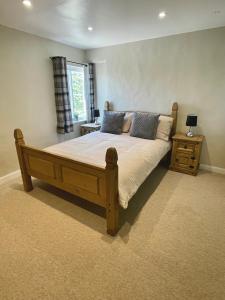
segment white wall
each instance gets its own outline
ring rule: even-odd
[[[70,47],[19,31],[0,26],[0,177],[19,168],[14,145],[13,132],[15,128],[21,128],[28,143],[41,147],[56,143],[64,139],[74,137],[79,134],[79,126],[75,126],[75,132],[67,135],[57,135],[56,130],[56,118],[52,64],[49,57],[59,55],[65,56],[70,59],[80,62],[84,61],[84,51]]]
[[[205,135],[206,139],[203,146],[202,163],[219,167],[225,169],[225,28],[219,28],[155,39],[86,51],[86,55],[91,62],[96,62],[97,90],[97,99],[99,107],[103,109],[105,99],[112,101],[116,110],[143,110],[168,113],[171,107],[171,103],[176,100],[179,104],[178,130],[186,131],[185,122],[187,113],[195,113],[199,116],[197,132]]]
[[[225,28],[220,28],[143,41],[110,47],[85,51],[89,61],[97,62],[97,98],[99,107],[103,109],[105,99],[108,99],[114,103],[115,109],[122,110],[146,110],[162,112],[170,112],[171,103],[176,100],[179,104],[179,111],[178,130],[185,130],[185,119],[187,113],[193,112],[198,114],[199,120],[198,132],[203,134],[207,137],[203,148],[202,163],[225,168]],[[14,145],[13,132],[14,128],[22,128],[26,141],[34,146],[43,147],[56,143],[64,139],[79,135],[79,126],[75,126],[75,132],[67,136],[57,135],[53,77],[50,56],[62,55],[76,61],[86,61],[85,52],[80,50],[15,30],[0,26],[0,151],[0,177],[19,168]]]

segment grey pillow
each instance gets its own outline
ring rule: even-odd
[[[121,134],[124,120],[125,113],[118,112],[104,111],[103,124],[102,122],[101,131],[102,132],[116,134]]]
[[[138,137],[140,138],[153,140],[155,139],[158,125],[159,114],[150,113],[146,112],[135,112],[131,129],[131,131],[130,135],[134,137]]]

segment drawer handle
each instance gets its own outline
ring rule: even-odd
[[[193,160],[196,158],[193,156],[190,158]]]
[[[189,166],[189,168],[193,169],[195,167],[193,166]]]
[[[184,148],[187,149],[187,145],[184,145]]]

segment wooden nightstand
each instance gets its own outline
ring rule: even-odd
[[[172,137],[173,141],[172,155],[171,158],[170,169],[179,172],[186,173],[192,175],[197,175],[198,170],[199,168],[199,164],[202,144],[204,137],[205,136],[199,135],[192,137],[188,137],[183,133],[177,133]]]
[[[98,125],[94,123],[86,123],[88,124],[84,124],[80,125],[80,131],[81,135],[83,135],[87,134],[91,132],[100,130],[101,126],[99,123]]]

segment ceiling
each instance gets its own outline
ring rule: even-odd
[[[21,0],[0,0],[0,24],[44,37],[73,46],[85,49],[101,47],[135,41],[210,28],[225,26],[225,0],[32,0],[32,8],[28,9],[23,5]],[[167,11],[167,17],[162,20],[157,19],[159,11]],[[91,33],[87,29],[91,25],[94,29]]]

